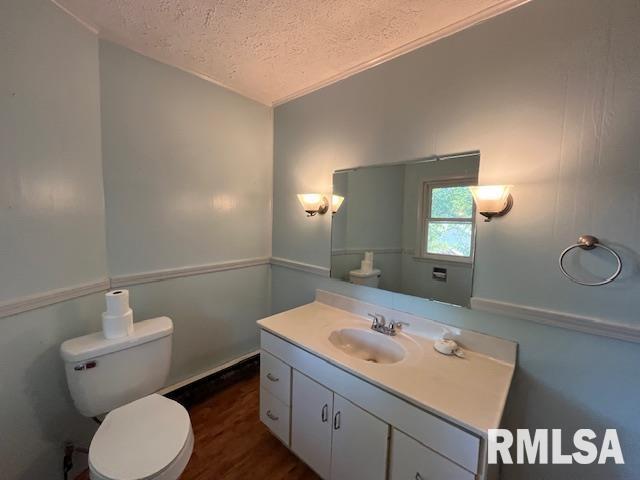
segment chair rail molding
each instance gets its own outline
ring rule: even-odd
[[[111,278],[111,287],[116,288],[155,282],[171,279],[211,273],[252,267],[270,264],[270,257],[253,258],[236,260],[219,262],[194,266],[179,267],[154,271],[115,276]]]
[[[329,268],[288,259],[279,257],[271,257],[271,264],[273,265],[309,273],[323,277],[330,277],[330,270]]]
[[[477,297],[471,297],[471,310],[482,311],[530,321],[537,323],[605,337],[637,343],[640,343],[640,326],[631,326],[594,317],[582,316],[574,314],[546,309],[503,302],[495,300]]]
[[[96,293],[107,291],[110,286],[110,282],[108,278],[104,278],[95,281],[73,286],[61,288],[33,294],[15,299],[8,300],[0,303],[0,318],[16,315],[24,312],[40,308]]]

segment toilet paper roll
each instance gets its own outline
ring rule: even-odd
[[[113,339],[120,338],[132,335],[134,331],[133,328],[133,311],[130,309],[122,315],[111,315],[106,312],[102,313],[102,324],[104,337],[108,339]]]
[[[372,262],[367,260],[362,260],[361,263],[361,268],[360,268],[363,273],[369,273],[372,271],[373,267]]]
[[[130,310],[129,301],[129,294],[128,290],[124,289],[119,289],[117,290],[111,291],[105,294],[106,304],[107,309],[105,313],[109,315],[116,316],[121,316],[126,314]]]
[[[369,262],[373,263],[373,251],[366,251],[364,254],[364,260]]]

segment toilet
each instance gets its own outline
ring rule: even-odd
[[[381,275],[381,270],[375,268],[370,271],[366,272],[360,269],[354,270],[349,271],[349,275],[350,283],[367,286],[375,288],[378,288],[379,282]]]
[[[90,418],[107,413],[91,442],[89,450],[89,467],[91,480],[177,480],[183,472],[193,452],[194,438],[188,411],[179,403],[154,393],[164,386],[168,375],[171,358],[173,323],[168,317],[159,317],[134,323],[134,334],[116,339],[105,339],[103,333],[99,332],[65,341],[61,346],[68,386],[75,406],[82,415]]]

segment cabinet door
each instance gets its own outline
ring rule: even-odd
[[[476,476],[421,444],[412,438],[393,428],[392,437],[390,471],[390,480],[474,480]]]
[[[389,428],[387,424],[338,395],[334,393],[334,409],[332,425],[333,431],[331,470],[331,480],[385,480],[386,474]]]
[[[314,381],[294,370],[293,373],[291,411],[291,448],[297,455],[323,478],[328,480],[330,476],[331,462],[331,449],[333,392]]]

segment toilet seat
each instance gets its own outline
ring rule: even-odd
[[[176,480],[187,465],[193,448],[193,434],[188,413],[180,404],[157,394],[152,394],[113,410],[106,417],[93,438],[89,451],[89,465],[92,480]]]

